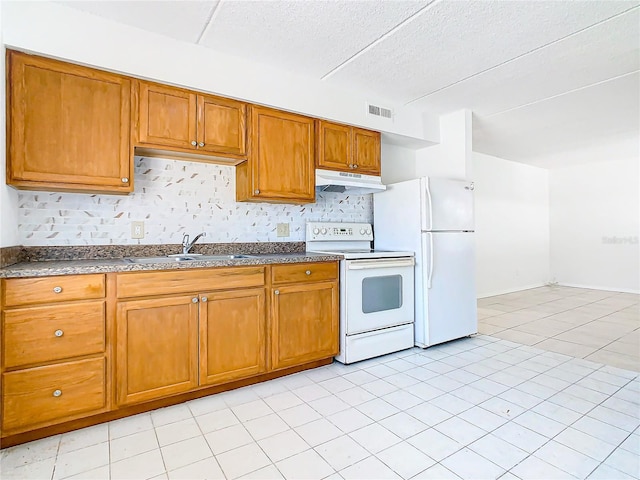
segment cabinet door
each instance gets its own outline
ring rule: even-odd
[[[144,82],[138,82],[139,89],[138,128],[138,143],[150,145],[174,147],[192,151],[196,149],[196,126],[197,116],[196,93],[176,88]]]
[[[198,107],[198,122],[197,131],[198,151],[244,156],[246,152],[246,104],[236,101],[212,96],[198,95],[197,99]]]
[[[355,128],[353,128],[353,135],[354,162],[357,166],[356,173],[379,175],[381,171],[380,158],[380,133],[378,132]]]
[[[192,296],[174,296],[163,298],[122,302],[118,304],[116,333],[117,337],[116,365],[117,399],[119,404],[136,403],[190,390],[197,386],[198,322],[198,305]]]
[[[324,282],[312,284],[283,286],[273,290],[272,297],[272,324],[271,328],[272,368],[277,369],[283,368],[333,356],[338,353],[338,320],[339,310],[337,282]]]
[[[261,107],[251,107],[251,138],[249,158],[250,175],[250,186],[249,197],[241,200],[261,200],[292,203],[312,203],[315,199],[314,144],[314,122],[311,118]]]
[[[318,147],[317,162],[318,167],[332,170],[353,171],[350,167],[353,163],[352,159],[351,136],[352,127],[322,121],[318,121],[318,134],[317,143]]]
[[[263,288],[225,292],[216,292],[201,296],[200,313],[200,385],[221,383],[262,373],[266,370],[265,293]]]
[[[123,193],[132,191],[132,157],[130,146],[131,81],[124,77],[83,67],[10,51],[8,57],[9,68],[8,103],[8,148],[7,183],[20,187],[45,190],[116,191]]]

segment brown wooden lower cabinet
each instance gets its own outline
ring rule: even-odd
[[[338,350],[339,307],[337,281],[297,285],[285,285],[273,289],[272,300],[272,321],[271,326],[272,344],[272,369],[278,369],[336,355]]]
[[[0,280],[2,311],[2,438],[6,446],[128,415],[267,379],[329,362],[338,352],[338,262],[310,262],[306,263],[168,271],[112,273],[100,276],[101,288],[84,301],[67,292],[83,291],[83,276],[90,285],[96,282],[96,275],[39,278],[37,283],[43,292],[54,291],[55,295],[45,303],[21,306],[18,295],[8,295],[26,285],[23,279]]]
[[[122,405],[146,401],[191,390],[197,386],[198,322],[198,297],[193,295],[181,295],[145,300],[134,300],[119,303],[117,308],[116,331],[117,340],[116,365],[117,404]]]

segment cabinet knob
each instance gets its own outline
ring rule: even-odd
[[[204,295],[201,299],[202,302],[207,302],[208,300],[209,299],[205,296]]]
[[[306,270],[306,275],[311,275],[311,271],[310,270]]]
[[[57,286],[53,288],[53,292],[57,294],[61,293],[62,291],[62,287],[58,286]]]
[[[64,334],[63,330],[58,329],[58,331],[57,329],[54,333],[54,335],[57,337],[62,337]]]
[[[192,303],[194,303],[194,304],[199,302],[199,301],[197,297],[193,297],[195,298],[192,298]]]
[[[204,147],[205,143],[204,145],[204,142],[199,142],[198,145],[200,147]]]
[[[191,141],[191,145],[195,147],[196,145],[197,147],[197,142],[194,140],[195,141]]]
[[[127,183],[129,182],[129,178],[127,177],[122,177],[121,180],[122,183]]]
[[[357,169],[358,167],[358,165],[357,164],[353,164],[353,169]]]
[[[260,194],[260,190],[259,189],[255,189],[257,190],[254,190],[254,194]]]
[[[56,389],[55,391],[54,389],[53,396],[56,397],[60,397],[62,395],[62,391],[58,389]]]
[[[280,294],[279,290],[275,290],[274,293],[275,295],[279,295]]]

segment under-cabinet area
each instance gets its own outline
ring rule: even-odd
[[[2,279],[2,441],[6,446],[241,386],[330,362],[338,352],[338,264],[334,261],[169,270],[154,270],[29,278]]]
[[[126,194],[134,191],[134,155],[236,165],[236,201],[302,204],[315,202],[315,168],[380,176],[380,133],[197,91],[157,83],[15,51],[7,50],[7,121],[8,129],[7,184],[21,189],[93,193]]]

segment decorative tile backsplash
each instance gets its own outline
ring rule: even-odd
[[[202,243],[264,242],[281,241],[304,241],[306,221],[373,222],[373,204],[371,195],[317,194],[315,204],[300,205],[235,202],[235,167],[230,166],[142,157],[135,157],[135,192],[127,196],[39,192],[19,192],[19,231],[21,244],[27,246],[58,245],[108,245],[180,243],[184,232],[194,236],[202,231],[207,233]],[[137,240],[131,238],[131,221],[144,221],[145,239]],[[290,236],[284,238],[276,236],[276,224],[287,222],[290,227]]]

